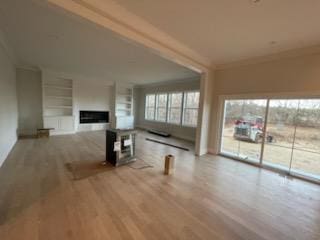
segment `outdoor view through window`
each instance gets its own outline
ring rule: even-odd
[[[189,91],[187,92],[178,92],[166,93],[150,94],[146,95],[145,101],[145,119],[168,123],[181,125],[185,126],[196,127],[198,118],[199,99],[200,95],[199,91]]]
[[[225,100],[224,121],[221,143],[221,153],[244,160],[259,163],[270,166],[296,174],[303,175],[309,177],[320,179],[320,99],[247,99],[245,100]]]

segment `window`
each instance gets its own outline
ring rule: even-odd
[[[181,122],[182,103],[183,101],[183,93],[181,92],[179,93],[170,93],[169,95],[168,114],[168,122],[171,123],[180,124]]]
[[[167,100],[168,94],[164,93],[166,94],[157,94],[156,100],[157,98],[156,109],[156,119],[157,121],[166,122],[167,118]]]
[[[183,125],[190,126],[197,126],[198,113],[199,101],[199,97],[200,93],[197,91],[195,92],[186,92],[184,95],[184,108],[183,113],[184,111],[183,118]]]
[[[191,91],[189,92],[178,92],[166,93],[150,94],[146,95],[145,108],[145,119],[168,123],[177,124],[190,127],[195,127],[197,126],[199,99],[200,94],[199,91]]]
[[[154,94],[150,95],[146,95],[145,110],[145,119],[150,120],[154,120],[155,118],[155,99],[156,95]]]

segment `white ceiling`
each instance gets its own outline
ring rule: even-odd
[[[196,73],[175,63],[169,61],[157,55],[150,50],[120,37],[110,31],[106,30],[74,16],[70,16],[64,13],[51,8],[44,4],[40,4],[31,0],[1,0],[0,9],[0,29],[4,32],[9,43],[13,49],[20,63],[25,66],[42,67],[57,71],[85,77],[89,80],[94,79],[102,82],[119,81],[129,82],[137,84],[142,84],[187,78],[199,77]]]
[[[151,0],[114,0],[129,11],[143,18],[156,27],[162,30],[204,56],[209,58],[214,65],[224,64],[246,59],[256,57],[277,53],[284,51],[316,45],[320,43],[320,30],[319,26],[320,18],[320,0],[260,0],[256,4],[254,0],[163,0],[159,1]]]

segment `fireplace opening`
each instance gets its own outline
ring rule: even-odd
[[[80,124],[91,123],[109,123],[109,112],[107,111],[80,111]]]

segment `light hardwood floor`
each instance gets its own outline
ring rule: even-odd
[[[108,166],[89,176],[76,180],[67,165],[88,163],[97,164],[104,159],[105,140],[103,131],[64,136],[56,136],[49,139],[20,139],[0,171],[0,240],[29,239],[35,240],[96,239],[208,239],[257,240],[261,239],[280,240],[297,239],[320,240],[320,186],[295,179],[288,179],[275,173],[221,157],[208,155],[198,158],[193,156],[192,151],[188,152],[144,140],[146,134],[140,132],[137,143],[137,156],[153,168],[136,169],[131,166],[112,168]],[[163,175],[163,158],[168,152],[176,156],[176,171],[174,175],[168,176]]]

